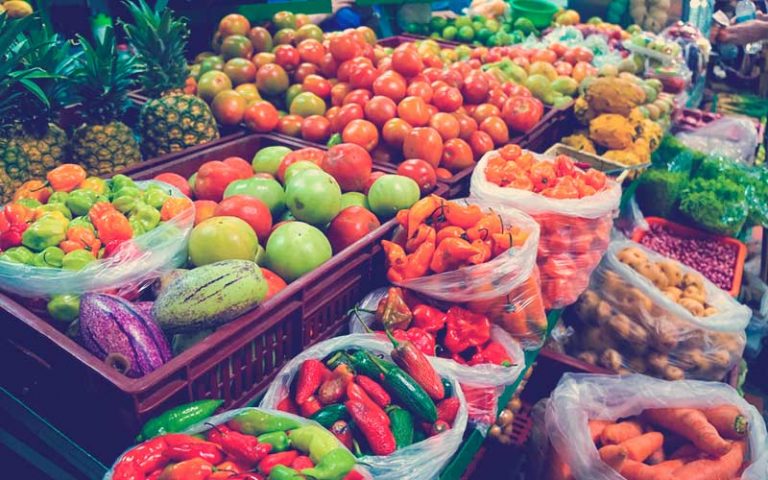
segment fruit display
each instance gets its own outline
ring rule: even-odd
[[[448,369],[427,358],[412,342],[405,340],[382,341],[370,335],[349,335],[321,343],[305,351],[287,364],[270,387],[261,403],[261,407],[293,412],[314,420],[332,432],[355,453],[361,463],[367,465],[374,478],[400,479],[405,468],[412,474],[423,474],[418,478],[429,478],[437,473],[457,448],[467,423],[467,406],[460,386]]]
[[[499,150],[486,154],[474,170],[470,187],[471,198],[499,207],[519,209],[531,215],[541,227],[537,259],[545,307],[549,309],[562,307],[571,304],[587,286],[591,272],[597,265],[610,240],[613,213],[619,204],[621,188],[618,183],[593,169],[582,171],[569,157],[562,155],[554,159],[545,157],[539,158],[515,145],[509,145]]]
[[[658,33],[667,25],[669,17],[669,10],[672,3],[668,0],[630,0],[630,15],[636,24],[643,29],[654,33]]]
[[[755,408],[744,400],[734,388],[723,384],[689,381],[681,388],[677,383],[636,375],[622,378],[606,375],[581,375],[565,374],[547,401],[537,451],[543,455],[534,462],[542,467],[541,479],[592,478],[602,475],[633,480],[652,478],[663,480],[675,479],[759,478],[765,468],[766,456],[762,440],[765,436],[764,420]],[[626,395],[634,398],[631,406],[617,400]]]
[[[488,46],[504,46],[519,43],[528,35],[537,34],[538,30],[530,20],[524,17],[513,20],[505,16],[488,17],[480,14],[476,14],[472,16],[461,16],[454,18],[448,18],[433,16],[428,24],[417,24],[407,25],[405,30],[409,33],[428,35],[438,40],[454,41]]]
[[[125,452],[116,462],[106,478],[113,480],[125,480],[139,478],[157,478],[161,480],[218,479],[241,478],[255,480],[275,480],[295,478],[312,478],[332,480],[360,480],[366,478],[357,468],[355,458],[337,437],[326,430],[293,415],[253,408],[227,411],[185,433],[165,433],[151,438]]]
[[[615,242],[608,250],[600,266],[592,276],[589,287],[567,313],[576,329],[576,337],[569,348],[581,359],[622,374],[637,372],[672,380],[687,378],[718,380],[740,359],[745,340],[744,329],[750,316],[749,310],[694,270],[632,242]]]

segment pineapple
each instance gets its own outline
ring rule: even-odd
[[[153,157],[181,150],[217,139],[219,135],[215,119],[209,106],[198,97],[183,92],[188,72],[185,54],[189,32],[185,19],[173,18],[173,12],[165,7],[166,2],[159,2],[156,10],[151,9],[144,0],[126,3],[133,18],[133,24],[124,24],[124,30],[144,69],[141,79],[144,93],[152,99],[143,106],[140,115],[139,131],[142,138],[142,150],[146,157]]]
[[[71,142],[72,161],[81,164],[90,175],[99,176],[110,175],[121,169],[141,161],[142,157],[138,143],[131,128],[119,120],[125,112],[128,106],[127,92],[131,84],[131,77],[141,70],[134,58],[126,55],[118,55],[113,28],[105,29],[102,39],[97,38],[93,46],[82,37],[78,37],[83,50],[76,60],[73,76],[77,96],[81,103],[81,113],[86,122],[73,131]]]

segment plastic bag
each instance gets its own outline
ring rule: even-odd
[[[487,315],[492,322],[499,324],[528,348],[539,348],[543,343],[547,326],[547,321],[538,280],[535,270],[536,251],[539,240],[539,225],[528,215],[513,208],[508,208],[479,200],[478,204],[484,209],[498,212],[504,225],[516,226],[529,233],[523,247],[518,249],[511,248],[489,262],[452,271],[411,279],[396,284],[402,287],[417,292],[431,299],[453,303],[466,303],[466,309]],[[451,201],[465,204],[472,203],[465,199]]]
[[[577,304],[567,310],[566,318],[576,331],[575,338],[569,350],[584,361],[595,363],[619,373],[644,373],[672,380],[687,378],[719,380],[740,360],[745,344],[745,329],[751,316],[750,310],[691,268],[654,252],[634,242],[618,241],[611,244],[601,263],[592,276],[589,289],[583,293]],[[717,310],[704,317],[705,305]],[[699,305],[702,312],[695,315],[685,307],[697,312]],[[683,284],[688,285],[685,292],[677,288]],[[643,276],[629,265],[643,270]],[[669,297],[681,297],[680,304]],[[664,292],[657,286],[668,285]],[[663,262],[663,269],[657,262]]]
[[[318,423],[308,419],[288,413],[280,411],[262,408],[246,407],[248,408],[235,409],[227,411],[209,418],[187,429],[183,433],[191,435],[202,433],[212,429],[212,425],[221,425],[231,420],[242,413],[255,410],[262,411],[271,415],[292,419],[304,426],[313,425],[321,427]],[[370,475],[362,466],[359,465],[354,469],[363,474],[366,479],[373,479]],[[104,475],[103,480],[112,480],[114,466]],[[340,441],[337,447],[347,449]],[[116,465],[125,453],[125,452],[115,461]]]
[[[754,162],[756,150],[760,140],[754,123],[751,119],[733,116],[726,116],[709,123],[692,132],[680,132],[676,136],[679,140],[690,148],[715,155],[722,155],[747,164]]]
[[[623,476],[601,461],[586,424],[589,419],[613,420],[638,414],[649,408],[707,408],[728,404],[736,406],[747,418],[750,426],[749,439],[751,465],[742,473],[741,480],[762,480],[766,478],[768,466],[768,437],[764,420],[756,409],[745,401],[731,386],[716,382],[686,381],[670,382],[639,375],[620,377],[615,376],[565,373],[550,397],[545,415],[546,428],[553,447],[571,469],[576,480],[624,480]]]
[[[89,263],[82,270],[72,271],[53,268],[45,268],[5,262],[0,262],[0,290],[30,298],[49,297],[61,294],[71,294],[78,295],[88,292],[109,290],[129,284],[139,284],[156,277],[163,271],[179,267],[187,261],[187,243],[194,222],[195,208],[189,208],[169,221],[161,223],[157,228],[122,244],[112,256]],[[184,197],[179,191],[163,182],[162,184],[174,197]],[[142,188],[152,183],[162,182],[136,182]]]
[[[452,383],[455,395],[460,399],[460,408],[453,426],[450,430],[398,450],[387,456],[368,456],[360,458],[358,462],[366,466],[375,480],[428,480],[436,477],[461,444],[468,417],[466,401],[462,389],[450,369],[435,360],[433,364],[437,372]],[[286,397],[293,382],[296,373],[303,362],[311,358],[322,358],[335,351],[350,348],[363,349],[389,359],[389,353],[392,345],[373,334],[358,334],[339,337],[322,342],[304,351],[289,362],[280,372],[270,386],[260,404],[261,408],[275,408],[282,399]]]
[[[574,302],[587,286],[590,274],[597,265],[610,240],[613,218],[618,209],[621,197],[621,185],[608,178],[606,188],[591,196],[580,199],[560,199],[550,198],[528,191],[498,186],[486,180],[485,171],[489,156],[496,152],[489,152],[480,159],[473,173],[470,188],[470,198],[482,204],[503,210],[509,208],[519,209],[531,215],[541,227],[537,261],[540,272],[542,294],[546,309],[561,308]],[[550,157],[539,157],[547,161],[553,161]]]
[[[482,428],[483,433],[494,423],[498,409],[498,399],[505,387],[516,382],[525,369],[525,357],[520,345],[502,328],[497,325],[492,325],[491,334],[491,339],[503,346],[512,362],[513,366],[507,367],[493,364],[463,365],[448,358],[435,357],[434,362],[452,373],[461,385],[467,400],[469,421]],[[350,316],[349,328],[352,334],[361,334],[366,332],[361,322],[370,327],[375,322],[375,314],[360,311]],[[372,291],[358,304],[359,309],[370,310],[375,310],[379,302],[387,293],[386,287]],[[437,308],[444,309],[438,303]]]

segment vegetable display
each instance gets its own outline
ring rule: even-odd
[[[637,372],[672,380],[687,378],[719,380],[739,361],[745,342],[744,329],[750,317],[749,311],[694,270],[632,242],[615,242],[609,248],[601,264],[592,276],[589,289],[583,293],[576,304],[567,310],[567,318],[576,330],[576,335],[569,347],[571,352],[583,360],[622,374]]]
[[[513,146],[486,154],[473,173],[470,190],[471,198],[498,208],[516,208],[530,214],[541,227],[537,259],[545,308],[558,308],[571,304],[587,286],[589,275],[598,263],[609,241],[613,212],[618,207],[621,189],[618,184],[601,173],[591,169],[586,172],[576,167],[568,157],[560,155],[557,159],[545,158],[531,158],[531,154]],[[516,175],[516,183],[507,183],[505,175]]]

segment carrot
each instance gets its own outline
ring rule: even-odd
[[[659,448],[659,449],[655,451],[646,459],[646,463],[652,465],[656,465],[661,463],[666,460],[665,454],[663,448]]]
[[[684,460],[697,459],[701,456],[701,451],[692,444],[685,444],[673,452],[669,457],[669,459],[682,459]]]
[[[601,434],[606,427],[613,424],[613,422],[602,420],[589,420],[588,425],[592,441],[595,442],[599,439]]]
[[[656,432],[651,432],[632,438],[619,444],[627,449],[629,459],[640,462],[644,461],[657,450],[661,449],[663,446],[664,438],[663,434]]]
[[[746,449],[745,441],[735,441],[727,453],[720,457],[715,459],[702,459],[691,462],[674,471],[674,476],[679,479],[692,480],[730,480],[735,476],[741,467],[744,460]]]
[[[605,427],[601,434],[601,440],[604,445],[613,444],[619,444],[625,441],[643,434],[642,426],[637,421],[626,421],[610,425]]]
[[[748,419],[733,405],[723,405],[723,406],[702,410],[705,416],[723,438],[737,440],[742,438],[747,434],[749,425]]]
[[[684,465],[686,465],[684,461],[680,459],[674,460],[668,460],[653,466],[652,468],[657,474],[664,473],[670,474],[672,473]]]
[[[627,459],[624,463],[624,465],[620,473],[626,480],[676,480],[681,477],[676,477],[671,474],[662,472],[658,472],[653,469],[656,468],[643,463]]]
[[[620,471],[624,463],[628,456],[628,451],[624,446],[618,445],[607,445],[598,450],[601,460],[616,471]]]
[[[657,426],[665,428],[686,438],[701,450],[713,456],[718,457],[728,452],[730,448],[729,442],[725,441],[700,410],[681,408],[666,408],[662,409],[649,409],[644,412],[644,417]]]

